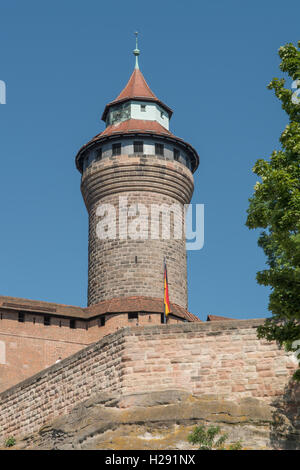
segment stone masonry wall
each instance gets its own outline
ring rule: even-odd
[[[188,323],[163,327],[145,328],[141,329],[135,328],[126,338],[125,356],[123,356],[122,389],[123,394],[155,390],[180,389],[187,390],[194,395],[213,394],[234,400],[244,397],[253,397],[262,399],[269,402],[275,397],[281,395],[296,367],[292,355],[283,349],[279,349],[276,343],[257,339],[256,327],[265,320],[231,320],[229,321],[219,321],[200,324]]]
[[[193,175],[184,165],[177,162],[166,161],[154,156],[143,157],[135,155],[129,156],[123,155],[94,163],[83,173],[81,189],[89,214],[89,267],[88,304],[92,305],[106,299],[135,296],[163,297],[163,259],[167,260],[169,289],[174,303],[187,309],[187,277],[186,254],[183,219],[181,224],[181,229],[177,229],[176,239],[174,235],[174,216],[160,215],[151,211],[154,205],[159,206],[164,205],[166,209],[173,207],[176,214],[183,218],[183,205],[189,203],[193,192]],[[116,212],[102,214],[106,222],[116,227],[115,240],[109,231],[107,239],[100,239],[97,232],[97,226],[102,218],[96,213],[100,203],[113,205]],[[170,226],[170,237],[162,233],[162,224]],[[119,197],[127,198],[127,203],[120,212]],[[160,229],[155,240],[151,229],[155,223]],[[134,238],[134,232],[129,232],[136,224],[139,238]],[[119,232],[119,226],[126,236],[124,240]],[[127,214],[127,210],[131,207],[132,213]],[[179,230],[182,234],[179,239]]]
[[[92,342],[89,334],[83,321],[77,321],[76,325],[76,329],[70,329],[68,318],[58,318],[52,317],[50,326],[44,326],[43,322],[44,316],[33,313],[25,313],[25,323],[18,322],[18,313],[14,311],[10,311],[0,308],[0,392],[52,365],[60,358],[64,359],[82,349]]]
[[[0,309],[0,393],[24,380],[56,363],[59,358],[64,359],[107,335],[127,326],[146,325],[155,325],[161,323],[161,314],[138,312],[138,319],[129,319],[127,313],[105,314],[105,325],[102,325],[99,318],[95,318],[85,321],[77,319],[75,329],[70,328],[70,319],[62,317],[51,317],[51,326],[45,326],[43,315],[35,313],[26,312],[23,324],[18,321],[18,312]],[[177,323],[183,321],[182,319],[174,319],[170,314],[169,323]]]
[[[124,336],[120,333],[115,333],[84,349],[72,356],[39,373],[10,389],[0,394],[0,438],[10,435],[26,434],[37,430],[46,422],[54,417],[68,412],[78,403],[101,391],[120,392],[121,382],[121,364],[124,345]]]
[[[188,323],[127,328],[118,331],[20,384],[0,394],[0,438],[37,431],[41,425],[58,415],[66,413],[79,402],[102,390],[108,392],[114,391],[125,396],[133,393],[180,389],[196,395],[212,394],[228,398],[235,403],[246,397],[254,397],[269,403],[275,398],[282,395],[296,366],[291,355],[278,348],[276,344],[257,339],[256,328],[263,320],[234,320],[206,323]]]

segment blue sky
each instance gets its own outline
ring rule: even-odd
[[[257,285],[255,278],[256,272],[264,267],[265,256],[257,244],[258,233],[245,228],[246,210],[256,179],[251,170],[256,159],[269,156],[272,150],[279,147],[278,138],[286,123],[286,117],[278,102],[266,86],[274,76],[281,76],[277,51],[281,44],[299,41],[299,1],[290,0],[285,8],[280,1],[212,1],[122,1],[106,2],[97,0],[69,1],[2,0],[0,10],[1,25],[0,32],[1,53],[0,78],[7,84],[7,105],[0,105],[0,153],[1,163],[0,208],[1,212],[0,275],[0,294],[78,305],[86,305],[88,219],[79,188],[80,176],[74,165],[74,157],[80,146],[105,127],[100,118],[105,104],[117,96],[126,83],[133,69],[134,30],[140,31],[141,69],[148,83],[157,96],[175,111],[170,125],[172,131],[192,144],[198,151],[201,162],[195,177],[194,203],[205,203],[205,245],[201,251],[188,253],[189,309],[203,320],[208,313],[239,318],[256,318],[267,316],[268,289]]]

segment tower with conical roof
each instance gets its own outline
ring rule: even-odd
[[[94,305],[104,300],[131,298],[135,297],[141,299],[141,311],[143,311],[143,299],[163,299],[163,264],[165,259],[167,264],[170,299],[172,303],[187,309],[187,270],[185,241],[182,230],[183,224],[182,216],[184,205],[189,204],[193,193],[193,173],[197,168],[199,161],[197,153],[191,145],[171,133],[168,126],[173,111],[152,92],[139,68],[138,57],[140,52],[136,43],[134,54],[136,58],[135,68],[126,86],[117,98],[107,104],[101,118],[106,124],[105,130],[97,135],[80,149],[76,157],[76,165],[82,175],[81,189],[89,217],[88,305]],[[170,232],[164,225],[170,223]],[[107,226],[103,231],[103,219]]]

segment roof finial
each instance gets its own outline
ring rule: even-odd
[[[138,59],[139,53],[140,55],[140,50],[138,48],[138,32],[133,33],[135,34],[136,38],[136,47],[133,52],[134,56],[135,54],[136,60],[135,65],[135,69],[139,69]]]

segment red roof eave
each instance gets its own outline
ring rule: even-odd
[[[196,170],[199,164],[199,158],[195,149],[189,144],[182,139],[174,135],[156,121],[148,121],[129,119],[131,120],[124,121],[115,126],[113,125],[107,127],[102,133],[98,134],[80,149],[76,156],[76,165],[78,170],[82,172],[80,161],[80,157],[83,151],[87,149],[96,142],[100,142],[107,139],[136,134],[145,135],[152,135],[172,140],[186,147],[191,152],[194,157],[195,162],[193,166],[193,172]]]

